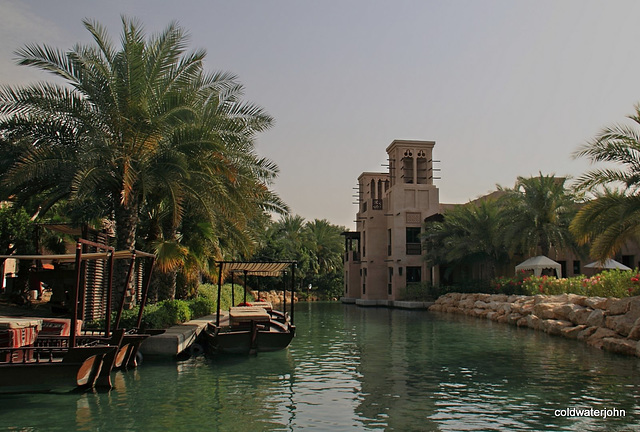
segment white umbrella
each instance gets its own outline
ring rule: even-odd
[[[606,269],[632,270],[630,268],[612,259],[608,259],[603,262],[598,261],[588,264],[584,266],[585,268]]]
[[[533,270],[535,276],[540,276],[543,269],[555,269],[558,277],[561,278],[562,276],[561,265],[545,256],[537,256],[528,259],[523,262],[515,267],[516,271],[521,270]]]

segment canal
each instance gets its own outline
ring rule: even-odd
[[[14,431],[269,431],[309,430],[328,431],[386,430],[402,431],[521,430],[574,430],[589,431],[640,430],[640,360],[603,352],[578,342],[483,320],[424,312],[361,307],[331,303],[299,303],[296,310],[297,336],[288,350],[249,357],[193,358],[181,361],[146,360],[137,370],[113,373],[116,388],[109,392],[0,395],[0,429]],[[577,409],[610,410],[608,419],[597,415],[577,416]]]

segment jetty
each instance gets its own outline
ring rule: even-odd
[[[140,346],[140,351],[144,356],[165,357],[175,357],[184,352],[189,352],[196,347],[199,351],[201,347],[195,344],[202,331],[206,328],[207,324],[216,320],[216,315],[212,314],[188,321],[184,323],[170,327],[164,333],[152,336],[146,339]],[[222,322],[228,321],[228,312],[222,311],[220,318]]]

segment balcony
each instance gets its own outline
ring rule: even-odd
[[[383,200],[381,199],[372,199],[372,210],[383,210]]]

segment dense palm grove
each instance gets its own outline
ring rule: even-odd
[[[146,36],[139,21],[123,18],[120,45],[116,45],[98,22],[83,22],[94,42],[64,51],[44,45],[27,45],[16,52],[19,64],[51,74],[55,81],[0,88],[0,200],[11,204],[0,210],[0,245],[3,253],[32,249],[29,224],[54,221],[113,228],[117,249],[138,248],[158,254],[158,264],[152,296],[156,300],[191,297],[200,283],[214,277],[213,262],[222,259],[296,260],[298,264],[298,289],[310,287],[318,297],[338,298],[342,289],[342,243],[340,235],[345,229],[323,220],[305,221],[302,217],[289,214],[289,208],[271,188],[279,169],[274,162],[258,156],[254,145],[257,134],[270,128],[274,121],[262,108],[242,100],[243,88],[234,75],[224,72],[207,72],[203,66],[205,51],[188,51],[186,31],[172,23],[158,35]],[[480,279],[489,280],[507,271],[505,265],[514,257],[548,253],[555,249],[568,249],[600,259],[614,256],[624,243],[639,236],[640,222],[640,108],[636,107],[631,126],[617,125],[606,129],[574,154],[596,162],[608,162],[607,167],[588,172],[574,182],[551,175],[518,178],[514,188],[500,188],[494,196],[448,210],[441,220],[427,223],[424,232],[426,259],[447,269],[448,275],[476,265],[481,269]],[[58,252],[64,239],[50,235],[44,239],[48,250]],[[126,268],[116,269],[116,283],[125,279]]]
[[[632,125],[620,124],[604,128],[596,137],[575,152],[575,158],[585,157],[595,164],[605,162],[604,168],[595,168],[579,177],[571,185],[568,179],[547,175],[525,178],[520,177],[513,188],[499,188],[498,192],[482,199],[447,211],[442,221],[427,223],[424,234],[428,262],[447,266],[446,278],[455,272],[463,273],[474,265],[484,272],[478,278],[488,281],[499,275],[511,274],[510,258],[524,258],[538,254],[547,255],[554,250],[569,250],[583,257],[589,256],[600,261],[615,257],[625,243],[639,241],[640,231],[640,106],[635,107],[636,112],[628,117],[632,121]]]
[[[542,175],[529,178],[518,178],[514,188],[499,188],[498,192],[478,201],[455,207],[445,213],[443,221],[439,222],[427,223],[424,235],[427,253],[427,260],[434,264],[446,265],[449,273],[478,264],[483,273],[477,278],[488,280],[499,274],[504,274],[512,256],[528,257],[539,254],[546,255],[553,249],[570,249],[582,253],[570,230],[570,224],[579,207],[579,202],[566,185],[566,179]]]
[[[157,253],[158,261],[154,298],[164,299],[189,296],[203,277],[210,275],[215,259],[250,259],[262,243],[260,255],[270,258],[296,258],[302,260],[301,268],[315,275],[336,270],[338,248],[340,229],[320,220],[306,225],[304,241],[328,243],[306,247],[307,253],[292,253],[291,249],[303,243],[283,246],[282,256],[270,255],[265,248],[275,247],[270,232],[277,231],[269,215],[289,213],[287,205],[270,189],[279,169],[274,162],[257,156],[254,145],[256,134],[271,127],[274,121],[261,107],[242,101],[243,88],[234,75],[224,72],[208,73],[203,66],[205,51],[187,52],[188,37],[183,29],[172,23],[158,35],[147,37],[138,21],[124,18],[120,46],[116,46],[98,22],[84,21],[95,43],[62,51],[48,46],[30,45],[17,51],[18,63],[53,74],[58,80],[25,86],[0,88],[1,199],[12,203],[12,212],[27,212],[36,222],[59,221],[96,226],[113,225],[117,249],[141,249]],[[123,280],[127,270],[122,266],[115,276]]]

